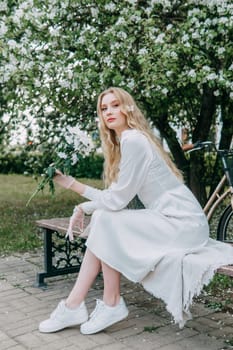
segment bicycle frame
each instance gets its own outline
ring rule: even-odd
[[[225,174],[222,178],[214,191],[207,202],[203,210],[207,216],[207,219],[210,220],[215,210],[220,203],[229,195],[231,195],[231,203],[233,209],[233,192],[231,187],[227,188],[221,195],[220,193],[223,188],[225,183],[226,183],[227,179],[226,175]]]

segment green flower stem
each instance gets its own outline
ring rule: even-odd
[[[30,197],[26,204],[26,208],[30,203],[31,201],[41,190],[42,192],[48,183],[49,186],[49,192],[53,195],[55,192],[55,188],[53,178],[56,172],[56,169],[54,165],[48,167],[45,173],[45,177],[43,179],[39,184],[37,188]]]

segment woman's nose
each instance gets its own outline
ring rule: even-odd
[[[112,113],[112,111],[111,107],[108,107],[106,113],[107,115]]]

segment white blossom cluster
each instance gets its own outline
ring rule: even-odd
[[[72,166],[76,164],[77,163],[79,159],[79,155],[84,156],[84,157],[90,154],[94,149],[94,145],[92,140],[90,136],[87,132],[82,130],[77,126],[73,127],[67,127],[67,128],[64,135],[64,142],[59,145],[59,149],[57,153],[58,157],[61,159],[66,159],[71,158],[71,164]]]

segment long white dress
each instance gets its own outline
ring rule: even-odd
[[[199,294],[204,285],[209,283],[217,268],[226,264],[233,264],[233,248],[226,244],[210,239],[208,223],[200,205],[192,193],[171,171],[156,149],[141,132],[134,129],[130,129],[123,132],[120,139],[121,159],[118,180],[105,190],[100,190],[87,186],[84,195],[89,201],[82,204],[83,210],[88,214],[92,213],[88,239],[85,244],[95,255],[110,266],[119,271],[131,281],[141,283],[145,289],[154,296],[163,300],[175,321],[181,328],[191,316],[189,309],[194,296]],[[135,210],[125,208],[137,194],[145,209]]]

